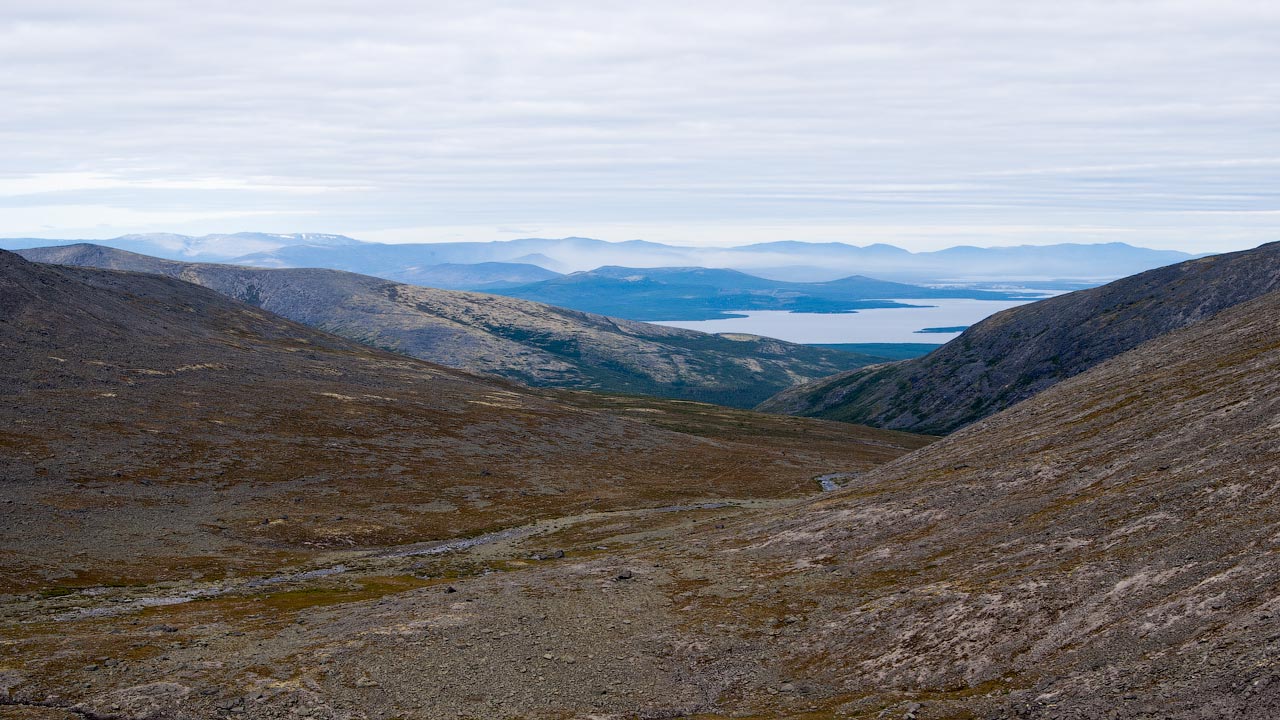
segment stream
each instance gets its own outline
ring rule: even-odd
[[[832,492],[840,489],[844,486],[838,482],[840,480],[847,480],[855,477],[860,473],[854,472],[836,472],[817,477],[815,480],[820,486],[823,492]]]

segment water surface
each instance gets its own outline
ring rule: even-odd
[[[820,314],[779,311],[732,311],[746,317],[695,321],[653,321],[657,324],[714,333],[749,333],[804,344],[865,343],[927,343],[942,344],[956,337],[961,333],[917,333],[920,329],[972,325],[994,313],[1030,302],[1026,300],[903,299],[899,302],[926,307],[868,309],[852,313]]]

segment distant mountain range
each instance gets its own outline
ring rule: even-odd
[[[354,340],[456,368],[495,375],[532,385],[646,394],[749,407],[790,385],[884,360],[878,357],[790,343],[752,335],[717,335],[624,320],[512,298],[415,286],[347,272],[321,269],[259,269],[229,265],[172,261],[90,244],[19,250],[26,259],[39,262],[150,273],[182,279],[293,320]]]
[[[769,280],[733,270],[697,268],[650,268],[603,267],[589,272],[579,272],[528,285],[493,290],[497,293],[575,309],[637,320],[698,320],[731,317],[734,310],[776,310],[812,313],[838,313],[870,308],[911,307],[893,298],[967,298],[1001,300],[1026,297],[1016,293],[958,288],[934,288],[853,276],[826,282],[804,283]]]
[[[774,242],[718,249],[667,245],[643,241],[611,243],[587,238],[527,239],[481,243],[448,243],[381,245],[371,248],[310,244],[239,256],[232,262],[271,267],[331,267],[383,276],[407,266],[446,263],[507,262],[531,263],[560,272],[589,270],[604,266],[644,267],[710,267],[735,269],[781,280],[825,281],[857,273],[900,280],[969,282],[998,279],[1054,280],[1061,279],[1108,280],[1194,257],[1186,253],[1139,248],[1122,243],[981,248],[961,246],[934,252],[913,253],[885,243],[860,247],[841,243]]]
[[[94,243],[154,256],[193,261],[229,262],[263,267],[324,267],[417,283],[433,279],[432,266],[498,263],[534,266],[561,274],[610,266],[646,268],[667,267],[707,267],[735,269],[778,280],[818,282],[857,274],[910,282],[1008,282],[1081,281],[1100,282],[1193,258],[1187,253],[1134,247],[1123,243],[996,247],[983,248],[963,246],[932,252],[913,253],[885,243],[858,246],[842,243],[773,242],[725,248],[679,246],[643,241],[612,242],[574,237],[557,239],[529,238],[505,241],[392,244],[366,243],[343,235],[243,233],[194,237],[172,234],[129,235]],[[14,249],[77,243],[85,241],[29,238],[0,239],[0,247]]]
[[[199,237],[168,233],[131,234],[99,241],[28,238],[0,238],[0,248],[15,249],[93,242],[128,251],[172,259],[225,260],[249,253],[267,252],[293,246],[330,247],[365,245],[362,241],[340,235],[312,233],[280,234],[249,232],[226,234],[212,234]]]
[[[887,428],[935,434],[947,433],[987,417],[1143,343],[1280,288],[1280,242],[1246,251],[1212,256],[1153,270],[1095,288],[1074,292],[1003,311],[971,327],[960,336],[924,357],[856,370],[791,388],[760,406],[762,410],[848,421]]]

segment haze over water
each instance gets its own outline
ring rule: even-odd
[[[854,343],[945,343],[961,333],[916,333],[923,328],[963,326],[971,325],[997,312],[1031,302],[1026,300],[925,299],[904,299],[899,302],[929,307],[869,309],[851,313],[828,314],[794,313],[783,311],[740,311],[746,317],[696,321],[655,321],[656,324],[714,333],[750,333],[798,343],[817,344]]]

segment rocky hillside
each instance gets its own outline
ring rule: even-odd
[[[340,271],[313,269],[257,269],[238,266],[171,261],[89,244],[21,250],[23,257],[41,262],[157,273],[191,282],[327,332],[456,368],[500,376],[534,386],[571,387],[682,398],[748,408],[790,385],[876,362],[873,357],[745,335],[722,336],[600,316],[519,299],[414,286]]]
[[[1099,287],[1072,293],[1007,310],[982,321],[936,351],[922,358],[863,368],[791,388],[760,405],[761,410],[832,419],[925,433],[945,434],[1011,406],[1150,339],[1191,324],[1280,287],[1280,242],[1247,251],[1207,257],[1152,270]]]
[[[847,468],[864,469],[928,442],[924,437],[797,419],[794,425],[775,424],[771,417],[681,402],[589,410],[571,405],[573,393],[538,394],[498,379],[487,379],[350,342],[180,281],[156,275],[42,265],[0,250],[0,472],[6,492],[0,508],[0,590],[194,577],[269,567],[331,548],[446,538],[581,508],[597,511],[728,496],[775,497],[816,492],[814,475]],[[813,437],[804,448],[791,449],[792,437]]]
[[[861,478],[854,488],[768,522],[710,539],[708,556],[751,557],[733,570],[758,608],[791,602],[807,619],[786,628],[779,641],[766,641],[780,657],[774,671],[857,709],[875,711],[878,702],[897,707],[896,718],[914,701],[927,704],[918,717],[1200,717],[1265,718],[1280,715],[1280,676],[1274,662],[1280,647],[1280,444],[1280,293],[1273,292],[1127,352],[1012,408]],[[690,609],[710,638],[719,601],[708,591]]]

